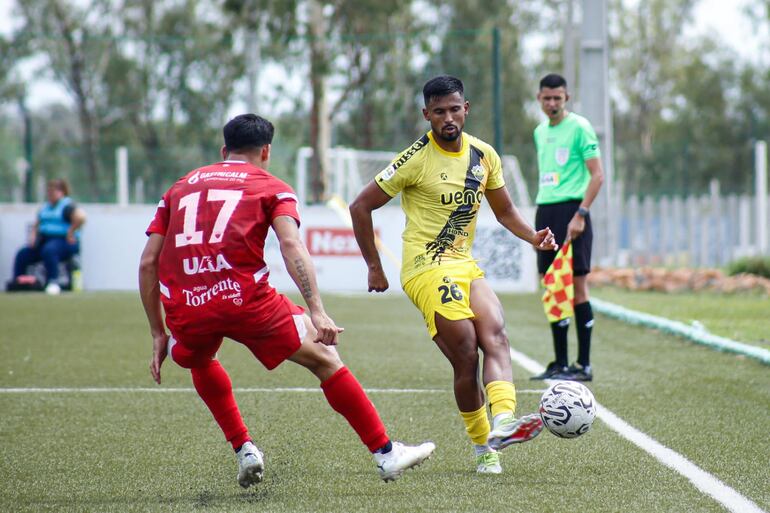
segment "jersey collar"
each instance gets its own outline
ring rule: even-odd
[[[462,131],[462,149],[458,152],[450,152],[442,148],[434,139],[433,133],[431,129],[427,134],[434,148],[438,150],[442,154],[452,157],[460,157],[464,155],[467,151],[469,146],[468,135]]]

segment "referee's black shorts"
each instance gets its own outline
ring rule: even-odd
[[[564,202],[551,204],[537,205],[535,224],[538,231],[548,226],[554,234],[557,243],[561,246],[566,238],[568,224],[577,211],[582,200],[572,200]],[[590,214],[585,219],[585,229],[582,235],[573,241],[573,267],[575,277],[589,274],[591,265],[591,254],[593,235]],[[537,251],[538,271],[541,275],[545,273],[555,258],[556,251]]]

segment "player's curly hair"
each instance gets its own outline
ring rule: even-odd
[[[274,131],[274,126],[270,121],[255,114],[243,114],[235,117],[228,122],[223,129],[224,141],[228,152],[234,152],[258,149],[272,142]]]
[[[462,96],[464,96],[464,87],[462,81],[455,77],[447,75],[442,75],[431,79],[423,86],[423,94],[425,106],[427,107],[431,99],[445,96],[457,92]]]

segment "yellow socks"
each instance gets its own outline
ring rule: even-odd
[[[506,414],[514,415],[516,406],[516,395],[513,383],[506,381],[493,381],[486,385],[486,392],[492,416],[494,418],[501,414]],[[490,430],[490,425],[487,413],[486,405],[484,405],[476,411],[468,412],[459,412],[466,426],[466,431],[474,444],[481,445],[486,445]]]
[[[490,424],[487,416],[486,405],[482,405],[482,407],[475,411],[471,412],[460,412],[466,427],[466,431],[473,442],[478,445],[486,445],[488,436],[490,432]]]
[[[493,418],[500,414],[507,413],[514,414],[516,407],[516,395],[513,383],[506,381],[493,381],[486,385],[487,398],[490,405],[491,414]]]

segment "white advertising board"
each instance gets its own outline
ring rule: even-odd
[[[81,257],[83,281],[85,290],[136,290],[139,258],[145,242],[144,232],[154,214],[155,206],[149,205],[120,206],[100,204],[83,204],[88,217],[81,239]],[[350,227],[336,211],[321,205],[301,208],[301,234],[315,264],[320,290],[331,292],[367,292],[367,270]],[[486,207],[480,213],[474,247],[474,254],[493,288],[499,291],[533,291],[538,287],[534,251],[499,225]],[[27,241],[27,234],[37,212],[37,206],[24,204],[1,204],[0,209],[0,281],[3,285],[11,278],[13,262],[16,252]],[[386,206],[374,213],[375,229],[387,250],[381,256],[390,285],[390,292],[400,292],[399,267],[401,252],[401,235],[405,222],[403,213],[399,206]],[[265,248],[265,259],[270,269],[270,281],[279,291],[288,292],[297,290],[285,268],[275,236],[271,232]],[[533,213],[526,210],[522,213],[530,220]]]

